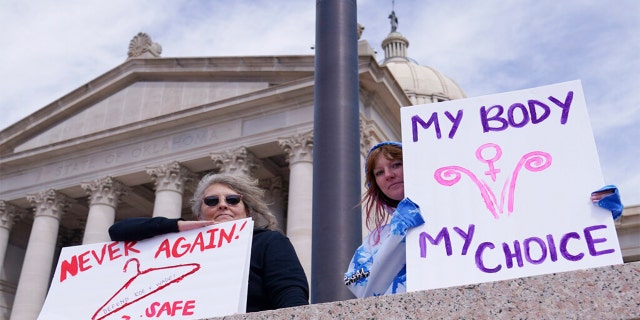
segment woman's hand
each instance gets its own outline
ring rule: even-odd
[[[607,196],[614,194],[615,190],[611,189],[605,189],[607,190],[598,191],[591,193],[591,197],[590,198],[592,202],[597,202]]]
[[[209,226],[215,224],[215,222],[213,221],[209,221],[205,220],[201,221],[191,221],[179,220],[178,223],[178,227],[179,231],[186,231],[204,227]]]
[[[615,185],[607,185],[591,193],[591,201],[598,206],[606,209],[611,211],[614,220],[618,219],[621,215],[624,207],[621,201],[619,191]]]

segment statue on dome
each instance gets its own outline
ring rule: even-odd
[[[392,10],[391,14],[387,17],[390,19],[391,27],[391,32],[396,32],[398,24],[398,19],[395,13],[396,12]]]

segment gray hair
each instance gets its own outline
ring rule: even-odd
[[[248,211],[248,216],[254,219],[254,228],[264,228],[273,230],[277,230],[278,226],[276,218],[270,211],[264,199],[264,190],[258,186],[258,180],[254,179],[242,174],[215,173],[211,173],[204,176],[200,181],[198,185],[191,201],[191,207],[196,219],[200,220],[202,215],[202,209],[201,205],[203,200],[205,190],[210,186],[214,184],[223,184],[242,195],[242,200]]]

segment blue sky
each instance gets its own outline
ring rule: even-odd
[[[358,20],[365,28],[363,36],[377,52],[378,61],[384,57],[380,44],[390,31],[388,16],[393,7],[399,19],[398,31],[410,41],[408,55],[419,64],[433,67],[456,81],[470,97],[523,89],[578,79],[582,81],[605,182],[619,185],[625,205],[640,205],[640,0],[563,0],[405,1],[359,0],[358,5]],[[0,113],[0,131],[125,61],[129,42],[139,32],[146,32],[163,47],[162,57],[191,56],[269,55],[311,54],[315,36],[315,0],[247,1],[209,0],[129,0],[89,1],[1,0],[0,5],[0,75]]]

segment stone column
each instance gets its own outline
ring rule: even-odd
[[[279,139],[279,144],[287,154],[287,159],[290,165],[289,190],[286,233],[295,248],[310,284],[311,272],[312,228],[312,211],[313,205],[312,201],[313,189],[313,131],[302,134],[298,134],[292,137]]]
[[[260,187],[265,190],[265,200],[267,203],[271,212],[277,219],[279,228],[284,232],[286,232],[286,226],[284,204],[284,194],[286,193],[283,189],[283,184],[282,177],[276,175],[276,177],[264,179],[260,179]]]
[[[15,223],[24,217],[27,212],[19,207],[15,206],[8,202],[0,199],[0,263],[4,266],[4,261],[9,240],[10,233],[12,228]]]
[[[242,173],[249,176],[253,176],[256,170],[260,165],[261,163],[259,159],[244,147],[240,147],[240,148],[222,153],[213,153],[210,155],[211,159],[214,163],[214,167],[221,173],[236,173],[234,172]]]
[[[182,211],[183,196],[185,185],[194,179],[195,175],[190,170],[183,166],[179,162],[175,161],[167,165],[163,165],[155,167],[147,168],[146,172],[150,175],[155,184],[156,193],[153,213],[153,217],[160,216],[170,218],[180,218]]]
[[[89,200],[90,206],[82,243],[87,244],[110,241],[110,237],[108,233],[108,228],[114,223],[115,217],[115,211],[121,196],[127,195],[128,188],[123,184],[109,176],[97,179],[91,182],[82,183],[81,186],[89,196]]]
[[[73,200],[52,189],[37,194],[27,195],[27,198],[34,208],[34,219],[13,305],[11,316],[11,320],[36,319],[44,303],[49,286],[49,282],[53,265],[53,260],[61,218]]]

